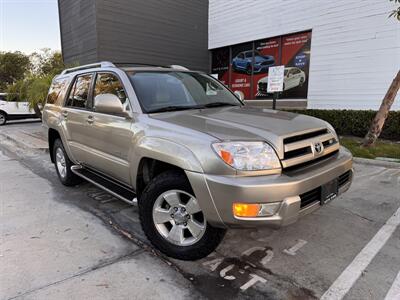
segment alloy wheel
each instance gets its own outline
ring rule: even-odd
[[[207,223],[196,198],[185,191],[179,190],[171,190],[161,194],[155,201],[152,214],[154,224],[159,234],[165,239],[171,243],[180,246],[189,246],[194,244],[202,238],[206,230]]]
[[[56,153],[56,163],[57,169],[59,173],[62,178],[65,178],[67,171],[66,161],[64,153],[61,148],[57,148]]]

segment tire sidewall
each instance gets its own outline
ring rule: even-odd
[[[66,152],[62,142],[59,138],[54,142],[53,151],[54,163],[57,174],[59,179],[63,185],[69,186],[73,186],[79,183],[80,179],[80,178],[75,175],[71,170],[71,168],[73,165]],[[64,177],[61,176],[57,167],[56,162],[56,155],[57,149],[61,149],[63,153],[65,158],[66,168],[66,176]]]
[[[7,120],[7,115],[5,113],[1,112],[0,113],[0,114],[4,119],[3,123],[1,120],[0,122],[0,126],[2,126],[6,124]]]
[[[162,252],[174,258],[186,260],[192,260],[204,257],[211,253],[219,243],[223,236],[225,230],[214,228],[207,222],[206,230],[200,240],[193,245],[185,246],[180,246],[172,244],[159,234],[155,226],[153,218],[153,207],[156,200],[162,193],[171,190],[181,190],[195,196],[189,182],[185,176],[181,174],[168,171],[157,176],[145,189],[139,201],[139,211],[142,227],[146,235],[152,244]],[[222,237],[217,236],[222,234]]]

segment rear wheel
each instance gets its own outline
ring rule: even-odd
[[[5,125],[7,121],[6,114],[2,112],[0,112],[0,126]]]
[[[83,180],[71,171],[73,164],[69,158],[60,139],[58,139],[54,142],[53,151],[54,162],[59,179],[63,185],[68,186],[73,186],[79,184]]]
[[[153,179],[143,192],[139,202],[139,206],[140,218],[143,230],[152,244],[162,252],[171,257],[184,260],[194,260],[202,258],[208,255],[216,248],[223,238],[225,233],[224,229],[215,228],[208,223],[192,190],[190,184],[184,174],[174,171],[166,171]]]

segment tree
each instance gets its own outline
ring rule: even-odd
[[[39,107],[44,105],[51,82],[54,76],[60,73],[65,67],[63,62],[61,53],[57,51],[53,52],[48,49],[42,49],[41,51],[33,53],[30,57],[30,72],[25,77],[20,79],[9,85],[7,89],[8,99],[16,99],[20,101],[28,101],[31,107],[40,118],[42,116]]]
[[[391,107],[395,100],[397,93],[400,88],[400,70],[399,70],[382,101],[381,105],[375,117],[370,126],[370,128],[364,139],[363,147],[373,146],[379,136],[381,132]],[[390,2],[393,2],[399,6],[397,9],[392,11],[389,17],[394,17],[400,21],[400,4],[400,0],[390,0]]]
[[[0,52],[0,91],[4,90],[9,85],[14,83],[18,80],[22,79],[29,70],[31,66],[29,57],[21,52],[15,51],[17,52]]]

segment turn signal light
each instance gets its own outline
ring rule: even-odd
[[[234,203],[233,206],[233,214],[238,217],[257,217],[259,213],[260,209],[260,205],[258,204],[252,204],[238,203]]]

